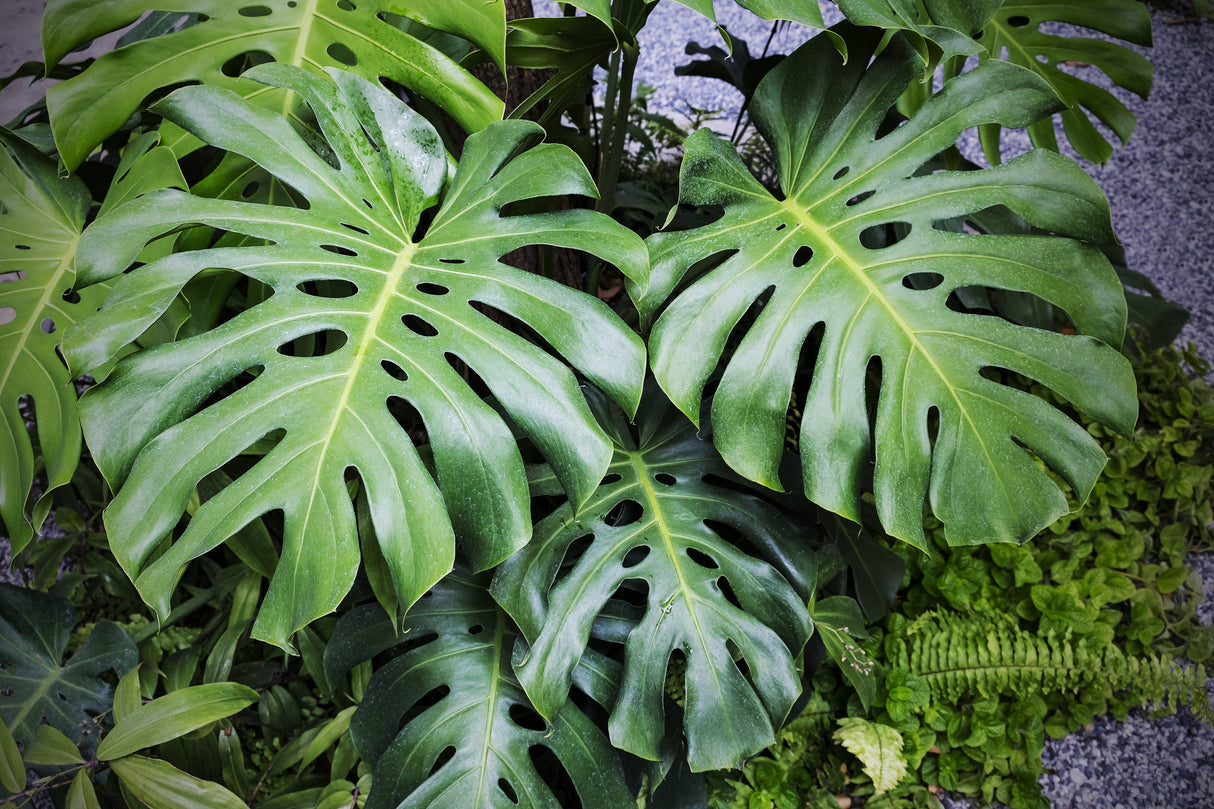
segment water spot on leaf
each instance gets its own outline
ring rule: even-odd
[[[428,337],[433,337],[438,335],[438,330],[431,324],[416,315],[408,314],[401,317],[403,324],[411,331],[419,336]]]

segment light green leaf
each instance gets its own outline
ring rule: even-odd
[[[875,697],[876,687],[875,663],[872,658],[855,640],[868,637],[864,616],[855,600],[846,596],[832,596],[815,602],[811,610],[811,615],[828,657],[835,662],[856,693],[865,709],[870,707]]]
[[[121,678],[115,689],[113,704],[113,717],[115,722],[120,722],[142,705],[141,680],[141,667],[137,666]]]
[[[150,809],[247,809],[247,805],[231,792],[216,783],[194,777],[161,760],[137,756],[127,756],[110,762],[110,766],[124,788],[131,796]]]
[[[91,778],[91,772],[86,769],[82,768],[76,774],[68,790],[66,801],[66,809],[101,809]]]
[[[82,411],[95,460],[118,493],[105,518],[114,552],[149,603],[165,616],[169,595],[183,567],[271,509],[284,510],[287,536],[252,635],[285,648],[293,631],[335,608],[353,581],[360,553],[346,475],[355,470],[365,486],[376,536],[404,609],[452,567],[455,534],[477,568],[493,567],[527,540],[530,530],[522,460],[509,427],[456,370],[461,363],[481,378],[501,409],[551,462],[576,502],[586,499],[610,459],[610,450],[564,361],[494,321],[481,307],[504,312],[526,324],[567,361],[634,410],[645,363],[640,339],[600,301],[499,261],[507,252],[530,243],[577,247],[618,265],[639,293],[647,279],[646,252],[638,236],[589,210],[503,216],[502,209],[525,199],[595,191],[574,153],[552,144],[526,148],[542,131],[530,122],[502,122],[468,140],[459,170],[449,177],[446,156],[433,127],[381,88],[340,70],[325,79],[285,65],[267,64],[247,74],[299,93],[312,106],[336,166],[319,157],[284,120],[215,87],[182,88],[156,109],[209,142],[253,159],[308,199],[307,209],[204,199],[168,191],[144,196],[99,220],[87,231],[86,283],[121,274],[148,241],[185,224],[204,224],[257,238],[257,242],[173,254],[123,275],[101,313],[67,337],[69,361],[84,370],[106,361],[154,318],[192,277],[217,265],[246,274],[274,293],[211,331],[128,357],[83,400]],[[183,536],[151,565],[151,554],[183,515],[199,480],[265,438],[272,449],[197,510]],[[430,470],[410,438],[424,426],[434,462]],[[219,392],[230,393],[195,414],[198,404]],[[431,222],[419,232],[421,215],[438,206]],[[222,387],[245,373],[238,391]]]
[[[42,525],[50,511],[52,491],[70,480],[80,457],[81,436],[72,379],[56,352],[65,328],[98,308],[106,290],[100,288],[77,295],[71,293],[75,280],[74,259],[91,198],[82,180],[58,177],[56,164],[10,131],[0,128],[0,411],[0,527],[11,540],[14,554],[20,552]],[[39,464],[18,402],[28,396],[35,417],[40,455],[48,482],[45,493],[30,505],[31,486]]]
[[[366,809],[435,807],[537,809],[557,806],[551,787],[529,753],[538,746],[560,761],[584,809],[617,809],[633,804],[616,751],[588,717],[572,705],[547,725],[534,713],[511,671],[509,659],[517,636],[509,620],[488,597],[485,578],[475,578],[458,571],[442,581],[405,617],[406,633],[398,636],[383,611],[377,621],[386,642],[410,643],[409,648],[376,671],[350,728],[363,759],[374,766],[374,785]],[[425,698],[427,706],[419,712],[412,710]]]
[[[43,721],[70,738],[80,738],[84,730],[96,728],[94,717],[109,712],[112,704],[112,688],[100,675],[110,671],[121,677],[137,665],[138,650],[123,629],[109,621],[98,621],[84,644],[63,664],[63,656],[76,622],[75,611],[68,601],[60,597],[0,583],[0,667],[4,672],[4,689],[0,691],[0,719],[6,723],[19,744],[29,744]],[[93,742],[84,744],[84,754],[91,757]]]
[[[875,794],[883,793],[895,787],[907,774],[907,764],[902,755],[903,739],[900,733],[894,728],[857,717],[843,717],[838,720],[839,727],[834,734],[834,739],[862,761],[867,775],[872,779]]]
[[[102,740],[97,749],[97,759],[110,761],[179,737],[236,713],[259,699],[257,692],[239,683],[222,682],[194,686],[171,692],[142,705],[122,718]]]
[[[190,81],[238,90],[265,108],[288,114],[294,103],[289,93],[267,92],[267,88],[233,75],[243,56],[268,54],[273,59],[319,72],[327,67],[346,67],[374,82],[384,75],[440,106],[467,130],[475,131],[502,116],[503,104],[485,86],[436,49],[396,27],[387,18],[396,13],[468,37],[502,65],[505,33],[504,0],[445,0],[441,3],[419,0],[264,0],[248,5],[220,0],[195,0],[174,5],[177,16],[202,15],[194,24],[104,54],[80,75],[51,87],[47,97],[56,143],[66,166],[72,170],[106,137],[118,129],[154,92]],[[144,13],[165,8],[158,0],[49,0],[43,19],[42,39],[49,68],[76,47],[134,22]]]
[[[76,745],[61,732],[49,725],[40,725],[32,741],[27,744],[24,753],[24,760],[33,764],[53,766],[67,766],[83,764],[84,759]]]
[[[878,127],[917,70],[914,56],[895,42],[871,62],[875,32],[839,26],[853,55],[845,66],[821,38],[813,39],[763,79],[752,106],[753,120],[776,152],[781,192],[773,195],[747,172],[731,146],[704,129],[687,140],[679,198],[686,204],[721,206],[722,218],[701,228],[652,236],[653,284],[640,309],[651,313],[695,267],[716,263],[673,298],[654,325],[649,342],[655,375],[683,412],[697,415],[706,381],[732,338],[735,343],[712,403],[714,439],[728,463],[746,477],[776,489],[792,386],[803,387],[800,450],[806,496],[820,505],[859,523],[862,492],[870,486],[886,532],[925,548],[922,525],[925,502],[941,520],[951,544],[1026,539],[1068,510],[1066,498],[1030,453],[1040,458],[1086,498],[1106,458],[1084,429],[1042,400],[996,381],[999,368],[1036,379],[1091,416],[1125,433],[1135,424],[1136,402],[1130,365],[1118,351],[1126,320],[1121,284],[1098,245],[1114,240],[1106,199],[1074,162],[1040,150],[996,169],[915,174],[967,128],[987,121],[1021,126],[1056,108],[1050,88],[1032,73],[1002,62],[989,62],[949,83],[902,126],[877,140]],[[991,289],[1033,295],[1068,313],[1078,333],[1070,336],[966,311],[963,294]],[[1002,204],[1051,235],[1020,236],[947,232],[936,224]]]
[[[10,793],[17,793],[24,789],[26,780],[26,772],[21,753],[6,722],[0,717],[0,786]]]
[[[1099,69],[1118,86],[1146,99],[1153,82],[1153,66],[1145,57],[1119,44],[1095,37],[1061,35],[1042,31],[1042,24],[1062,23],[1088,29],[1144,47],[1152,44],[1152,26],[1147,6],[1137,0],[1007,0],[984,30],[981,41],[985,49],[980,59],[1005,59],[1035,72],[1047,81],[1067,107],[1058,114],[1068,141],[1080,156],[1093,163],[1104,163],[1112,155],[1113,147],[1095,125],[1093,119],[1107,126],[1123,144],[1128,141],[1136,125],[1136,117],[1113,93],[1083,78],[1085,70]],[[1047,118],[1027,126],[1033,146],[1059,150],[1053,118]],[[999,126],[989,125],[982,128],[982,142],[988,161],[1000,163]]]
[[[616,452],[603,483],[577,513],[567,504],[540,521],[530,544],[498,568],[491,592],[516,621],[531,645],[514,667],[536,710],[551,720],[566,705],[574,671],[584,655],[594,622],[604,613],[622,615],[619,642],[625,643],[623,680],[609,722],[613,745],[655,761],[666,729],[664,687],[672,654],[681,654],[686,661],[684,722],[692,771],[735,767],[771,742],[801,689],[796,657],[813,629],[804,606],[815,573],[806,530],[769,502],[728,485],[736,479],[696,428],[651,385],[636,422],[637,440],[624,417],[603,401],[597,409],[614,442]],[[620,590],[632,584],[644,606],[632,609],[619,599]],[[729,538],[737,533],[749,547],[744,550]]]

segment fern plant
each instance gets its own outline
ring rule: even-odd
[[[100,732],[124,753],[152,747],[157,757],[114,755],[108,769],[133,801],[177,807],[198,778],[213,805],[431,805],[459,793],[462,806],[661,803],[662,784],[688,769],[736,766],[774,740],[815,663],[804,652],[817,626],[832,638],[825,648],[838,659],[860,638],[872,592],[817,592],[843,561],[861,569],[860,539],[835,549],[839,527],[872,507],[886,532],[926,549],[925,516],[938,518],[955,546],[1028,539],[1084,499],[1107,460],[1071,409],[1127,434],[1137,401],[1128,361],[1119,353],[1127,314],[1107,201],[1074,162],[1042,150],[987,170],[951,169],[937,160],[968,128],[1023,127],[1064,112],[1070,100],[1035,72],[1000,58],[958,74],[957,58],[981,52],[1000,3],[850,1],[839,5],[849,20],[809,40],[756,86],[752,115],[777,167],[778,186],[764,187],[729,144],[705,129],[685,141],[677,211],[645,238],[610,218],[625,144],[637,37],[654,4],[648,0],[571,0],[560,22],[507,21],[505,1],[269,0],[249,3],[50,0],[42,28],[49,70],[80,44],[130,25],[119,46],[52,87],[45,102],[1,133],[5,417],[0,516],[17,552],[50,571],[71,558],[34,539],[76,472],[105,478],[102,542],[163,626],[209,605],[197,651],[145,648],[137,692],[163,707],[229,679],[258,685],[267,719],[295,698],[265,672],[269,647],[299,656],[273,671],[313,684],[334,709],[281,745],[253,788],[244,754],[219,706],[185,739],[154,727],[178,711],[131,711],[132,684]],[[613,266],[625,279],[628,301],[616,307],[515,265],[523,248],[580,250],[589,278]],[[536,108],[544,125],[503,116],[504,105],[470,70],[474,63],[554,68],[546,84],[510,115]],[[611,69],[608,112],[595,132],[597,150],[579,141],[579,111],[593,66]],[[1052,307],[1066,324],[992,315],[975,303],[985,295]],[[738,1],[758,14],[823,26],[818,3]],[[0,716],[29,745],[29,725],[11,722],[30,707],[6,694]],[[1006,384],[1005,371],[1043,384],[1064,406]],[[797,400],[800,457],[785,457],[785,423]],[[301,769],[298,782],[269,785],[275,767]],[[921,97],[937,67],[949,64],[941,91]],[[309,780],[314,763],[331,768],[328,787]],[[711,2],[684,3],[712,19]]]

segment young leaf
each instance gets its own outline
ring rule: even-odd
[[[239,711],[258,700],[258,692],[238,683],[225,682],[199,685],[168,693],[141,706],[122,718],[103,739],[97,749],[97,759],[110,761],[179,737]]]
[[[412,641],[409,649],[376,671],[352,722],[351,732],[364,759],[374,767],[374,785],[366,809],[389,807],[513,807],[535,809],[558,805],[546,775],[564,769],[584,809],[615,809],[633,804],[618,757],[603,733],[574,704],[546,724],[535,714],[510,669],[510,658],[517,636],[509,620],[488,597],[484,580],[457,571],[440,582],[405,618],[406,634],[398,636],[386,614],[377,623],[391,639]],[[554,757],[552,765],[539,768],[531,751],[541,760]]]
[[[1067,107],[1058,113],[1069,143],[1081,157],[1093,163],[1105,163],[1114,151],[1091,117],[1108,127],[1123,144],[1130,138],[1136,123],[1135,116],[1114,94],[1082,77],[1082,70],[1100,69],[1117,85],[1146,99],[1153,82],[1153,66],[1145,57],[1121,45],[1094,37],[1063,36],[1041,30],[1044,23],[1064,23],[1088,29],[1142,46],[1152,43],[1151,19],[1146,5],[1136,0],[1008,0],[983,30],[981,59],[1005,59],[1043,76]],[[1052,116],[1027,126],[1033,146],[1059,150]],[[1000,163],[999,126],[987,125],[981,129],[983,147],[990,162]],[[1083,64],[1081,71],[1065,69],[1068,62]]]
[[[123,272],[148,240],[188,223],[200,223],[257,238],[241,246],[193,250],[153,261],[124,276],[90,325],[71,334],[65,350],[74,366],[92,368],[140,332],[192,277],[214,266],[241,272],[274,290],[268,298],[210,331],[128,357],[81,405],[96,462],[119,493],[105,515],[115,554],[160,615],[183,567],[271,509],[284,511],[287,536],[252,635],[285,648],[293,631],[335,608],[353,581],[360,554],[346,474],[361,476],[380,547],[404,609],[452,567],[455,535],[477,568],[492,567],[524,543],[530,531],[523,464],[503,416],[486,404],[454,366],[461,362],[480,376],[507,415],[552,462],[575,501],[585,500],[610,459],[610,449],[562,360],[497,323],[477,306],[500,310],[528,324],[553,349],[632,410],[639,395],[645,352],[639,339],[601,302],[498,260],[519,246],[541,243],[585,249],[621,267],[639,292],[646,280],[646,253],[641,239],[607,218],[587,210],[502,216],[502,209],[524,199],[595,191],[577,158],[561,146],[526,147],[542,130],[527,121],[502,122],[468,140],[458,172],[448,177],[447,157],[433,128],[382,88],[339,70],[330,80],[284,65],[268,64],[245,75],[294,90],[311,105],[333,164],[315,152],[286,121],[216,87],[184,87],[159,104],[158,111],[203,139],[257,162],[308,200],[306,209],[199,198],[170,191],[146,195],[99,219],[86,234],[89,258],[81,278],[94,282]],[[151,554],[184,513],[199,480],[268,435],[274,445],[254,466],[196,510],[184,535],[152,565]],[[198,405],[248,370],[250,383],[195,413]],[[428,469],[407,430],[425,427],[434,470]],[[419,231],[421,216],[442,203],[427,227]],[[295,350],[299,339],[312,339],[315,349]]]
[[[954,544],[1026,539],[1069,509],[1065,496],[1033,457],[1034,453],[1086,498],[1106,459],[1087,431],[1044,401],[990,378],[992,369],[1007,369],[1039,381],[1094,418],[1128,433],[1137,413],[1130,365],[1118,351],[1125,324],[1125,303],[1116,274],[1096,245],[1113,240],[1106,199],[1075,163],[1043,150],[988,170],[915,174],[968,127],[989,122],[1022,126],[1057,108],[1050,88],[1034,74],[1003,62],[989,62],[947,84],[906,123],[878,139],[878,127],[915,73],[915,57],[896,40],[874,59],[875,33],[839,26],[852,54],[845,66],[821,37],[810,41],[764,78],[753,102],[754,121],[776,153],[781,193],[775,196],[748,173],[732,148],[704,129],[687,140],[680,189],[682,203],[723,207],[721,219],[696,229],[652,236],[653,279],[641,311],[652,312],[694,267],[717,263],[673,298],[654,325],[649,342],[655,376],[685,414],[697,414],[705,383],[735,330],[741,334],[712,402],[716,444],[729,464],[748,478],[778,489],[787,410],[800,356],[815,357],[802,409],[800,448],[806,496],[857,523],[869,477],[884,530],[922,548],[925,500]],[[964,293],[977,287],[1032,294],[1069,313],[1078,334],[1056,333],[966,311]],[[945,232],[937,223],[1001,204],[1052,235],[1010,236]]]
[[[16,793],[24,789],[26,780],[26,772],[21,753],[12,734],[3,718],[0,718],[0,786],[10,793]]]
[[[216,783],[194,777],[178,769],[165,761],[138,756],[127,756],[110,762],[110,767],[117,776],[123,787],[134,798],[149,809],[247,809],[247,805],[231,792]]]
[[[699,437],[693,425],[651,385],[637,418],[638,442],[619,413],[613,420],[606,402],[599,409],[615,443],[615,456],[603,482],[577,514],[567,503],[540,522],[530,544],[498,568],[492,588],[494,596],[518,623],[531,646],[514,667],[535,708],[550,720],[565,707],[574,672],[587,648],[592,627],[627,582],[639,584],[644,603],[637,617],[622,621],[626,641],[622,684],[611,710],[610,729],[615,746],[656,761],[665,732],[664,687],[672,653],[685,656],[686,729],[689,762],[694,772],[736,766],[771,742],[801,689],[797,658],[812,629],[804,604],[815,572],[804,529],[770,503],[727,484],[735,479],[708,442]],[[729,538],[736,532],[749,547],[745,551]],[[570,556],[570,547],[591,540],[576,556]]]
[[[907,774],[907,764],[902,755],[903,739],[900,733],[894,728],[857,717],[843,717],[838,720],[839,727],[834,734],[834,739],[860,760],[873,783],[874,793],[879,794],[895,787]]]
[[[501,118],[503,105],[491,91],[446,55],[405,32],[384,17],[395,13],[460,34],[487,50],[500,66],[504,49],[505,13],[503,0],[445,0],[441,4],[426,1],[346,0],[262,0],[252,6],[220,0],[194,0],[174,6],[179,18],[199,14],[197,21],[102,56],[76,78],[52,86],[47,97],[56,144],[67,167],[72,170],[105,138],[119,128],[155,91],[193,81],[240,91],[265,109],[291,110],[290,98],[233,75],[231,65],[250,55],[267,54],[278,61],[319,71],[327,67],[347,68],[374,82],[384,75],[437,104],[471,132]],[[76,47],[129,24],[162,6],[157,0],[109,0],[102,6],[91,0],[49,0],[43,19],[42,38],[49,69]]]
[[[120,677],[131,670],[138,662],[138,651],[126,633],[110,621],[99,621],[83,645],[63,664],[63,656],[76,621],[74,609],[68,601],[60,597],[0,583],[0,667],[4,672],[5,687],[0,691],[0,719],[5,722],[19,743],[28,745],[43,721],[70,738],[79,737],[84,729],[94,727],[94,717],[111,710],[112,688],[100,675],[112,671]],[[91,756],[94,736],[84,744],[84,754]]]

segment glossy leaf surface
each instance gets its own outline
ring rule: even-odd
[[[3,670],[4,687],[0,692],[0,716],[20,744],[29,744],[44,721],[72,740],[83,738],[83,730],[94,728],[94,717],[110,710],[113,688],[100,676],[110,671],[120,676],[134,667],[139,657],[135,645],[121,628],[109,621],[99,621],[83,645],[64,662],[64,653],[76,624],[75,611],[64,598],[0,583],[0,666]],[[85,753],[91,755],[92,743],[87,743]]]
[[[175,767],[166,761],[139,756],[128,756],[108,763],[125,789],[142,805],[152,809],[241,809],[247,805],[235,795],[217,783],[197,778]]]
[[[791,517],[760,498],[730,484],[735,477],[687,419],[654,386],[638,414],[635,439],[623,418],[601,402],[600,416],[610,427],[616,453],[604,481],[576,515],[567,503],[539,522],[532,543],[499,567],[491,591],[520,626],[530,646],[516,663],[516,673],[540,713],[551,718],[565,707],[574,672],[586,650],[594,623],[605,610],[623,622],[626,640],[620,693],[611,707],[610,732],[615,746],[656,761],[665,731],[664,706],[668,664],[675,653],[685,658],[685,725],[689,763],[694,771],[734,767],[770,743],[800,690],[797,656],[812,630],[805,604],[814,574],[809,538]],[[620,596],[631,585],[642,603],[634,608]]]
[[[1068,107],[1057,114],[1069,143],[1082,158],[1094,163],[1107,162],[1114,148],[1094,123],[1099,120],[1123,143],[1129,140],[1137,122],[1134,115],[1113,93],[1085,78],[1085,73],[1098,68],[1119,87],[1146,98],[1153,84],[1153,67],[1148,59],[1122,45],[1095,36],[1069,35],[1057,31],[1057,23],[1072,25],[1141,46],[1149,46],[1152,41],[1151,21],[1146,4],[1131,0],[1008,0],[986,27],[980,40],[986,51],[981,58],[1004,59],[1034,71],[1047,81]],[[1033,146],[1059,150],[1053,117],[1029,125],[1028,130]],[[1000,161],[999,127],[987,126],[982,129],[982,144],[991,163]]]
[[[102,760],[116,759],[184,735],[220,719],[233,715],[258,699],[257,692],[241,684],[228,682],[214,682],[177,690],[145,703],[121,718],[97,747],[97,757]]]
[[[56,352],[65,328],[95,310],[105,295],[104,288],[73,296],[75,252],[92,198],[79,178],[58,178],[56,164],[18,136],[0,128],[0,412],[0,527],[11,540],[14,553],[20,552],[41,527],[51,508],[46,494],[33,504],[28,502],[37,464],[34,447],[18,402],[27,396],[35,414],[39,449],[47,479],[47,493],[71,480],[81,453],[81,434],[72,379]]]
[[[442,581],[406,616],[405,632],[397,636],[387,615],[378,610],[378,620],[362,616],[354,623],[371,652],[407,642],[406,650],[375,672],[350,728],[361,755],[374,766],[374,786],[366,808],[389,807],[547,808],[560,806],[545,775],[564,769],[585,809],[615,809],[632,803],[616,753],[600,730],[572,704],[547,725],[536,715],[510,669],[510,657],[518,632],[485,591],[487,581],[457,571]],[[550,759],[542,768],[535,762]],[[341,665],[329,675],[339,675]]]
[[[524,322],[567,360],[631,408],[638,397],[645,353],[639,339],[599,301],[498,261],[507,252],[529,243],[574,246],[617,264],[641,289],[647,271],[644,244],[632,233],[590,210],[503,216],[504,207],[529,198],[595,192],[576,157],[564,147],[532,144],[542,131],[532,122],[505,121],[468,140],[459,170],[449,175],[448,158],[430,125],[382,89],[341,70],[326,78],[274,63],[250,73],[308,99],[326,139],[318,155],[285,120],[216,87],[182,88],[159,105],[158,111],[208,142],[250,158],[305,197],[306,209],[207,199],[174,192],[148,194],[99,219],[86,234],[85,284],[123,272],[149,240],[187,224],[204,224],[253,238],[239,246],[184,251],[142,266],[121,278],[102,312],[68,337],[67,354],[81,370],[101,364],[146,327],[190,279],[211,268],[233,269],[274,292],[216,329],[126,358],[81,404],[87,435],[99,466],[118,493],[105,517],[116,556],[161,615],[182,567],[270,510],[284,511],[286,532],[280,561],[254,629],[255,636],[285,647],[293,631],[335,608],[352,581],[360,556],[347,476],[356,473],[366,490],[375,533],[403,608],[451,569],[456,535],[476,567],[491,567],[524,543],[530,532],[523,465],[511,430],[457,370],[461,363],[480,376],[505,413],[555,466],[575,500],[586,499],[610,459],[610,449],[564,362],[494,321],[481,305]],[[260,460],[201,506],[176,544],[152,564],[151,553],[181,517],[199,480],[263,440]],[[413,444],[423,423],[434,460],[430,469]]]
[[[924,503],[944,522],[950,543],[1026,539],[1068,510],[1064,494],[1029,453],[1036,454],[1084,498],[1104,465],[1104,453],[1079,425],[1043,401],[991,379],[991,369],[1006,369],[1038,380],[1090,415],[1122,432],[1132,429],[1137,409],[1129,363],[1117,352],[1125,327],[1125,303],[1117,276],[1097,245],[1113,241],[1107,201],[1075,163],[1041,150],[991,170],[915,174],[966,128],[987,123],[1021,127],[1056,109],[1051,89],[1030,71],[991,61],[949,83],[905,124],[878,138],[883,117],[917,72],[916,58],[895,42],[869,65],[874,35],[841,26],[853,54],[845,66],[820,38],[806,44],[763,80],[753,104],[754,121],[777,155],[780,194],[773,194],[748,173],[731,147],[706,130],[687,140],[680,194],[686,204],[719,206],[724,215],[706,227],[652,236],[653,284],[641,310],[649,312],[676,289],[692,267],[716,264],[675,295],[653,327],[649,342],[655,375],[684,413],[697,414],[704,385],[730,339],[737,340],[712,403],[715,442],[730,465],[747,477],[776,489],[790,395],[798,373],[811,372],[803,398],[800,450],[807,497],[858,523],[861,492],[871,486],[885,531],[922,547]],[[1051,332],[966,310],[965,295],[990,289],[1034,295],[1068,313],[1077,334]],[[1020,236],[947,232],[941,222],[1003,205],[1049,235]]]
[[[249,4],[224,0],[50,0],[43,18],[42,39],[48,66],[53,66],[71,50],[102,35],[121,29],[151,11],[174,12],[181,22],[173,31],[106,53],[79,76],[50,88],[47,99],[58,148],[68,168],[74,168],[107,136],[118,129],[153,93],[191,81],[234,89],[283,114],[292,111],[292,97],[238,77],[240,60],[251,55],[258,59],[269,58],[319,72],[328,67],[347,68],[374,82],[384,76],[431,100],[472,132],[501,117],[504,105],[486,87],[441,52],[405,32],[388,20],[396,14],[466,37],[502,63],[505,33],[504,0],[358,0],[250,0]]]

